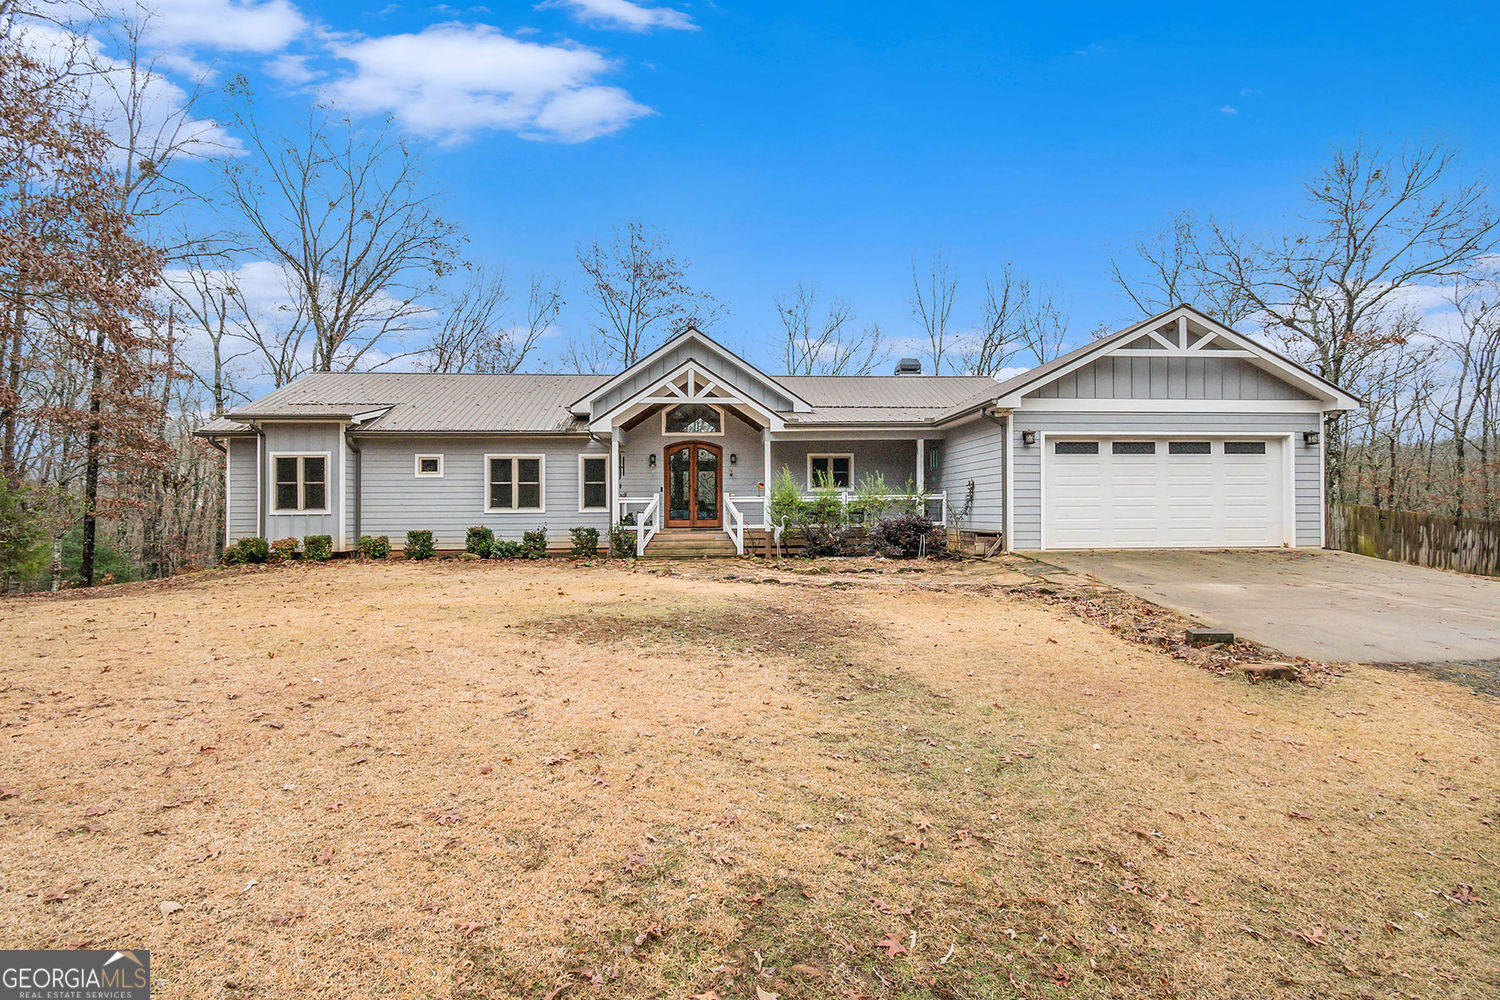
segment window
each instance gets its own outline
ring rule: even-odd
[[[723,434],[723,412],[718,408],[707,404],[695,403],[675,405],[663,413],[663,434],[706,435],[714,436]]]
[[[1148,441],[1117,441],[1112,443],[1112,452],[1116,455],[1155,455],[1155,443]]]
[[[487,512],[524,511],[540,511],[544,510],[543,456],[518,456],[486,455],[488,474]]]
[[[273,468],[275,480],[275,512],[327,513],[326,472],[328,458],[326,452],[315,455],[273,455]]]
[[[1264,441],[1226,441],[1224,447],[1224,454],[1229,455],[1264,455],[1266,451],[1266,445]]]
[[[1211,443],[1207,441],[1174,441],[1169,443],[1169,454],[1176,455],[1206,455],[1211,454]]]
[[[435,455],[416,455],[415,460],[415,476],[420,477],[430,477],[441,478],[443,474],[443,457],[440,453]]]
[[[808,489],[814,489],[829,485],[839,489],[848,489],[852,487],[853,476],[852,472],[853,458],[852,454],[810,454],[808,458]]]
[[[580,456],[580,511],[603,510],[608,508],[608,488],[607,459],[601,456]]]
[[[1097,455],[1099,450],[1099,443],[1095,441],[1056,441],[1054,447],[1054,452],[1058,455]]]

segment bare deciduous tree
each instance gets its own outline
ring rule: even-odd
[[[799,283],[790,294],[775,298],[775,307],[784,332],[783,359],[786,375],[863,375],[871,373],[888,358],[878,325],[871,325],[858,332],[852,329],[853,313],[848,303],[836,298],[831,300],[820,316],[816,288]]]
[[[1136,248],[1145,274],[1137,279],[1117,265],[1115,274],[1124,290],[1145,312],[1166,303],[1159,297],[1201,293],[1227,316],[1251,316],[1295,358],[1335,383],[1358,387],[1374,361],[1396,339],[1411,290],[1459,275],[1496,248],[1500,221],[1487,203],[1483,185],[1454,177],[1455,152],[1442,146],[1414,146],[1394,155],[1359,145],[1335,152],[1328,164],[1306,188],[1307,210],[1303,227],[1259,239],[1213,219],[1200,226],[1184,215],[1176,220],[1170,235]],[[1336,501],[1342,497],[1345,439],[1336,422],[1327,434],[1329,496]]]
[[[388,127],[367,135],[349,121],[315,114],[295,136],[268,137],[248,110],[235,120],[250,141],[251,162],[233,161],[226,171],[228,201],[245,230],[245,246],[277,264],[287,274],[297,311],[305,313],[312,341],[305,367],[316,372],[378,366],[411,350],[399,340],[427,316],[442,279],[456,266],[460,240],[456,228],[435,213],[435,196],[423,186],[420,158]]]
[[[531,276],[525,325],[510,325],[506,318],[506,306],[511,298],[504,270],[490,272],[481,267],[475,269],[468,282],[448,300],[443,319],[420,363],[425,370],[436,372],[467,372],[488,373],[517,371],[533,350],[541,336],[555,323],[562,302],[559,284],[540,275]]]
[[[1050,361],[1061,353],[1068,334],[1068,316],[1056,302],[1051,292],[1037,287],[1006,263],[998,277],[985,276],[985,296],[983,318],[972,336],[963,339],[965,346],[961,353],[965,369],[976,374],[994,375],[1022,355],[1028,355],[1038,364]]]
[[[940,248],[934,251],[924,271],[919,272],[919,265],[914,254],[911,261],[913,296],[911,302],[912,314],[919,321],[928,340],[928,357],[932,360],[933,374],[941,374],[945,354],[950,346],[952,335],[950,328],[951,315],[958,286],[957,278],[952,275],[945,251]]]
[[[589,337],[569,344],[566,361],[576,371],[619,370],[634,363],[666,337],[690,325],[706,330],[721,315],[722,307],[711,295],[694,289],[687,281],[688,262],[672,253],[666,237],[635,220],[616,227],[607,244],[597,240],[577,247],[576,258],[586,276],[586,291],[598,315]]]

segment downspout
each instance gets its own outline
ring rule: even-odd
[[[354,548],[358,552],[361,533],[362,458],[362,451],[356,442],[355,438],[346,434],[345,440],[354,455],[352,495],[353,507],[353,535]]]
[[[205,436],[204,440],[224,456],[225,472],[223,479],[226,488],[223,506],[224,518],[224,523],[220,526],[215,543],[216,561],[221,558],[227,545],[229,510],[228,478],[229,474],[229,455],[227,446],[219,444],[215,438]]]
[[[1013,478],[1012,474],[1013,466],[1011,455],[1013,447],[1013,435],[1011,427],[1012,410],[999,408],[993,412],[988,408],[980,408],[980,418],[1005,430],[1002,442],[1002,543],[1004,551],[1012,551],[1013,514],[1012,507]]]

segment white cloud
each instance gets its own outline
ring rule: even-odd
[[[296,6],[287,0],[152,0],[147,30],[148,37],[156,46],[204,46],[230,51],[266,53],[279,51],[305,31],[309,24]]]
[[[266,69],[273,77],[290,86],[296,87],[309,83],[321,75],[309,65],[310,56],[302,54],[285,53],[269,61],[266,65]]]
[[[489,26],[436,25],[421,32],[332,42],[332,54],[353,64],[354,72],[324,86],[324,94],[349,112],[390,113],[408,130],[458,141],[475,132],[496,129],[516,132],[526,138],[579,142],[618,131],[636,118],[653,113],[620,89],[595,82],[615,65],[597,51],[572,44],[550,45],[518,40]]]
[[[1238,109],[1227,104],[1219,108],[1220,114],[1233,115],[1238,115]]]
[[[642,32],[657,28],[697,30],[697,26],[686,13],[672,8],[647,7],[628,0],[545,0],[537,9],[558,8],[567,10],[575,20],[592,25]]]

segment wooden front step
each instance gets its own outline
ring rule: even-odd
[[[727,534],[718,530],[662,529],[655,534],[645,550],[646,556],[676,558],[732,557],[736,555],[734,544]]]

